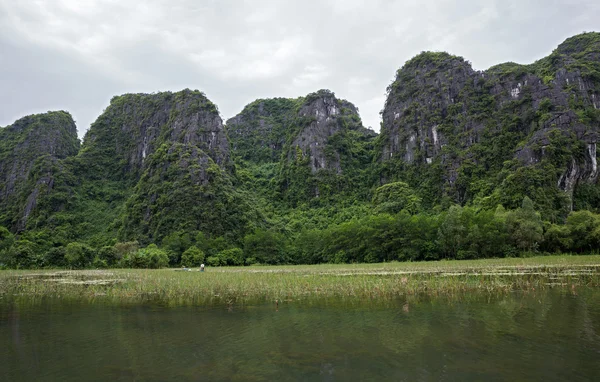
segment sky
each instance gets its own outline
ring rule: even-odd
[[[68,110],[75,118],[80,138],[107,106],[112,96],[127,93],[175,91],[187,88],[201,90],[217,105],[224,120],[232,117],[257,98],[298,97],[322,89],[329,89],[358,106],[364,125],[379,131],[380,113],[385,101],[385,89],[393,80],[397,69],[420,51],[447,51],[469,60],[475,69],[482,70],[498,63],[510,61],[527,64],[547,55],[567,37],[586,31],[600,31],[600,0],[400,0],[304,0],[300,1],[266,0],[0,0],[0,126],[5,126],[26,115],[54,110]]]

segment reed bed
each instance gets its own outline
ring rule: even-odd
[[[484,260],[405,263],[280,266],[235,267],[207,268],[205,272],[170,269],[151,270],[129,269],[70,271],[58,270],[28,271],[0,271],[0,299],[19,298],[100,299],[124,302],[159,301],[170,304],[192,304],[266,302],[282,303],[317,298],[331,298],[339,300],[387,300],[412,296],[451,296],[472,293],[508,293],[512,291],[532,291],[550,288],[567,288],[572,291],[580,287],[600,287],[600,255],[584,256],[559,256]]]

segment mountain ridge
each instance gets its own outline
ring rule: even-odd
[[[600,212],[600,193],[596,147],[600,128],[600,33],[592,32],[570,37],[546,57],[527,65],[503,63],[478,72],[462,57],[443,52],[423,52],[407,61],[397,72],[387,91],[379,134],[364,127],[356,107],[326,88],[299,98],[259,99],[245,106],[240,113],[223,123],[217,107],[200,91],[186,89],[178,92],[132,93],[114,97],[79,144],[74,121],[68,112],[52,112],[25,117],[0,130],[0,224],[44,248],[61,248],[76,240],[97,248],[125,241],[174,247],[170,263],[177,264],[189,243],[209,243],[220,250],[245,247],[254,234],[271,244],[293,236],[301,221],[320,230],[374,213],[437,214],[455,205],[489,211],[501,206],[510,210],[520,209],[527,197],[548,224],[563,223],[574,209]]]

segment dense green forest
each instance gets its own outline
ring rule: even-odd
[[[224,124],[215,105],[200,90],[115,96],[79,143],[71,114],[63,111],[27,116],[0,130],[0,267],[21,268],[64,267],[74,268],[196,266],[202,263],[210,265],[297,264],[465,259],[524,256],[554,253],[594,253],[600,248],[600,188],[598,178],[596,143],[600,126],[600,33],[589,32],[568,39],[550,55],[530,65],[501,64],[484,71],[474,71],[466,60],[446,53],[425,52],[408,61],[397,73],[387,93],[379,135],[363,126],[356,106],[325,89],[294,99],[257,99]]]

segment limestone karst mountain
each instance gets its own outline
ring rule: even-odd
[[[590,194],[590,186],[597,183],[596,145],[600,120],[600,33],[585,33],[565,40],[551,55],[529,65],[507,63],[495,66],[485,71],[476,71],[463,58],[444,53],[425,52],[408,61],[397,73],[395,81],[390,85],[383,113],[380,158],[387,168],[382,179],[397,178],[407,179],[413,187],[427,189],[424,195],[432,206],[445,198],[460,204],[475,201],[491,206],[501,203],[510,207],[518,205],[525,195],[532,197],[538,205],[551,210],[570,210],[573,202],[581,207],[590,201],[583,201],[580,193]]]
[[[79,144],[74,121],[68,112],[59,111],[25,117],[0,130],[0,224],[44,251],[79,241],[98,248],[120,241],[138,241],[143,245],[153,243],[187,248],[189,243],[208,243],[221,250],[241,247],[249,234],[248,245],[269,245],[269,253],[288,253],[279,245],[287,235],[293,237],[308,219],[317,227],[343,223],[361,214],[406,210],[405,200],[411,200],[410,213],[438,214],[454,204],[469,205],[489,211],[501,205],[511,210],[521,206],[527,196],[528,211],[538,210],[545,221],[562,223],[572,209],[600,212],[600,189],[598,185],[597,143],[600,126],[600,33],[585,33],[569,38],[548,56],[528,65],[505,63],[477,72],[467,60],[447,53],[424,52],[408,61],[396,74],[383,107],[380,135],[363,127],[357,107],[326,89],[297,98],[257,99],[224,124],[217,108],[201,91],[164,92],[153,94],[128,94],[114,97]],[[434,231],[427,246],[417,245],[419,252],[436,245]],[[383,208],[389,202],[394,208]],[[379,187],[395,183],[383,190]]]

